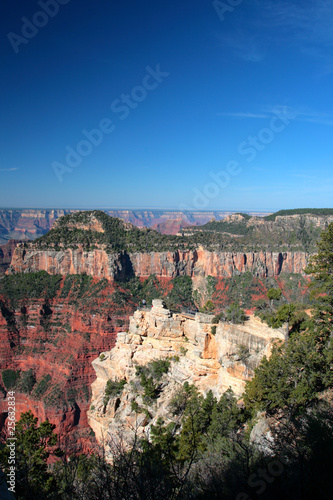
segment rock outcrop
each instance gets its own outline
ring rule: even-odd
[[[161,416],[167,423],[173,419],[169,406],[174,395],[185,382],[195,385],[201,393],[205,394],[210,390],[219,398],[230,386],[238,397],[242,395],[246,381],[254,375],[254,369],[264,355],[269,356],[274,341],[284,341],[284,329],[273,330],[253,316],[242,325],[237,325],[221,322],[217,326],[215,335],[212,323],[213,316],[199,313],[195,315],[173,314],[164,308],[162,300],[154,300],[152,309],[136,311],[130,319],[129,331],[118,334],[116,344],[112,351],[102,353],[92,364],[97,376],[96,380],[92,385],[92,395],[91,406],[88,412],[88,422],[94,431],[98,441],[104,444],[110,457],[112,453],[109,444],[120,437],[129,443],[135,432],[139,435],[148,434],[151,425]],[[168,359],[171,366],[160,382],[158,399],[146,406],[139,378],[136,373],[136,367],[149,365],[152,360]],[[117,395],[113,397],[105,404],[104,396],[107,380],[116,381],[126,380],[126,384]]]
[[[9,242],[3,245],[0,245],[0,274],[4,274],[11,262],[16,246],[19,242],[19,241],[14,240],[10,240]]]
[[[85,251],[81,248],[58,251],[52,249],[40,250],[33,248],[25,248],[23,243],[16,246],[8,273],[19,272],[35,272],[39,270],[44,270],[51,274],[60,274],[64,275],[84,273],[99,278],[106,278],[111,281],[124,278],[134,274],[139,277],[147,277],[155,273],[158,277],[172,278],[179,275],[196,276],[230,277],[249,271],[255,276],[262,277],[273,277],[285,273],[292,273],[303,274],[308,261],[309,254],[302,252],[258,252],[244,253],[222,252],[212,252],[200,247],[196,250],[168,252],[135,253],[129,254],[124,252],[108,254],[104,249],[97,249],[90,251]]]

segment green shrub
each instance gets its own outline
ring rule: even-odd
[[[23,372],[22,371],[21,376],[19,386],[19,390],[24,393],[29,394],[30,394],[32,390],[36,383],[36,377],[34,371],[31,369],[27,370],[29,371]]]
[[[50,392],[45,396],[43,400],[44,404],[48,407],[61,407],[59,406],[64,404],[65,398],[64,392],[60,384],[55,384],[52,388]]]
[[[38,382],[37,386],[35,386],[33,393],[33,395],[37,398],[39,398],[45,394],[45,393],[48,389],[52,378],[51,377],[49,374],[47,374]]]
[[[148,363],[147,367],[148,367],[149,371],[154,379],[157,381],[159,381],[163,375],[164,374],[168,372],[170,367],[170,360],[166,359],[160,359],[158,360],[154,360]]]
[[[25,298],[39,298],[43,297],[46,299],[54,298],[59,288],[62,279],[62,275],[50,275],[45,270],[32,273],[19,273],[3,277],[0,282],[0,293],[3,293],[10,301],[13,306],[17,305],[18,302]]]
[[[9,369],[8,370],[4,370],[2,373],[2,380],[4,385],[7,390],[9,390],[13,389],[16,385],[20,377],[20,370],[16,371]]]
[[[247,359],[248,359],[250,355],[249,348],[243,344],[240,344],[237,349],[237,356],[240,358],[238,359],[244,363],[245,363]]]
[[[211,333],[212,335],[216,335],[216,327],[217,329],[216,325],[215,325],[211,327]]]
[[[214,311],[215,307],[214,303],[210,300],[207,300],[203,308],[201,308],[201,312],[206,313],[210,313]]]
[[[123,379],[119,381],[113,381],[109,379],[107,382],[106,386],[105,393],[103,400],[104,407],[105,409],[110,399],[120,394],[123,390],[123,389],[127,382],[125,379]]]
[[[232,304],[232,305],[228,307],[225,314],[226,318],[226,321],[228,321],[235,324],[240,324],[245,322],[246,318],[245,311],[236,304]]]
[[[225,316],[223,312],[221,312],[219,313],[213,317],[212,322],[213,324],[217,324],[222,320],[223,320]]]
[[[138,414],[141,413],[142,413],[142,408],[140,407],[136,401],[132,401],[131,404],[131,410]]]

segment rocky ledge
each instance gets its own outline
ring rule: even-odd
[[[212,322],[213,316],[199,313],[192,315],[173,313],[166,309],[161,300],[154,300],[151,309],[136,311],[130,319],[129,331],[118,333],[116,345],[111,351],[102,353],[92,364],[97,376],[96,380],[92,385],[92,395],[91,406],[88,412],[88,421],[98,440],[105,447],[107,456],[112,459],[112,445],[120,439],[125,443],[130,443],[135,435],[149,435],[151,425],[161,416],[166,423],[174,420],[169,409],[171,400],[181,386],[186,382],[194,384],[203,395],[211,389],[215,397],[219,397],[230,387],[239,398],[244,390],[245,382],[253,376],[254,370],[264,355],[269,356],[274,341],[284,341],[284,328],[273,330],[252,315],[244,324],[237,325],[220,321],[216,326]],[[168,367],[156,381],[156,397],[147,400],[140,376],[140,367],[152,368],[152,362],[166,360]],[[115,389],[109,398],[105,398],[107,381],[112,382]]]

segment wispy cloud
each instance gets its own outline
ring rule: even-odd
[[[262,113],[246,112],[221,112],[217,113],[217,116],[222,116],[234,118],[267,118],[270,116],[266,113]]]
[[[235,119],[269,119],[280,109],[288,117],[298,121],[306,122],[331,126],[333,125],[333,115],[328,114],[302,108],[295,108],[287,106],[267,106],[258,112],[248,111],[222,112],[216,113],[216,116],[228,117]]]
[[[311,45],[314,43],[332,46],[333,44],[332,18],[333,12],[333,6],[332,2],[325,0],[310,0],[306,2],[299,2],[282,0],[278,1],[268,0],[259,0],[258,5],[263,15],[262,20],[268,22],[271,28],[273,26],[283,30],[282,35],[286,36],[291,36],[295,39]],[[280,36],[282,31],[279,31]]]
[[[216,36],[221,47],[227,48],[229,52],[233,53],[237,57],[245,61],[255,63],[259,63],[265,58],[266,52],[261,43],[258,41],[256,36],[251,35],[245,31],[239,28],[235,32]]]
[[[15,171],[19,169],[15,167],[16,168],[0,168],[0,172],[11,171]]]
[[[282,47],[289,51],[294,51],[317,60],[321,63],[323,74],[328,74],[333,71],[332,57],[331,50],[333,46],[333,32],[332,28],[333,10],[333,3],[328,0],[308,0],[304,2],[293,0],[254,0],[247,15],[232,17],[233,29],[217,36],[220,45],[228,49],[228,53],[246,61],[257,63],[266,58],[272,48],[278,47],[280,51]]]

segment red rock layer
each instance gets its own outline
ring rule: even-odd
[[[68,452],[86,451],[94,447],[95,441],[87,422],[86,413],[89,407],[90,387],[96,376],[90,362],[102,351],[109,350],[114,346],[117,332],[128,328],[128,317],[134,306],[124,305],[122,312],[117,305],[112,304],[111,298],[114,288],[109,285],[102,295],[85,303],[84,297],[81,303],[69,295],[67,299],[60,298],[61,289],[57,297],[48,303],[52,313],[49,317],[49,324],[47,328],[41,324],[41,311],[45,299],[33,299],[25,300],[26,314],[22,314],[22,304],[16,306],[15,310],[7,304],[7,309],[0,312],[0,371],[8,369],[25,372],[32,368],[36,376],[37,383],[30,394],[26,394],[16,388],[16,401],[17,419],[21,413],[30,409],[40,422],[48,418],[55,426],[61,443]],[[46,375],[51,375],[51,381],[45,393],[38,397],[34,392],[39,382]],[[0,391],[0,421],[3,425],[5,415],[7,411],[7,403]],[[14,323],[6,320],[7,311],[14,312]]]
[[[120,254],[108,254],[102,249],[86,252],[79,248],[75,250],[69,249],[62,251],[25,249],[20,243],[15,250],[9,272],[32,272],[40,270],[44,270],[51,274],[60,274],[64,275],[84,273],[99,278],[106,278],[111,281],[127,276],[133,271],[137,277],[146,277],[152,274],[162,277],[174,277],[178,275],[228,277],[249,271],[255,276],[262,277],[273,277],[283,273],[302,273],[307,264],[308,254],[304,252],[259,252],[253,253],[211,252],[202,248],[192,251],[159,252],[129,254],[128,258]]]

